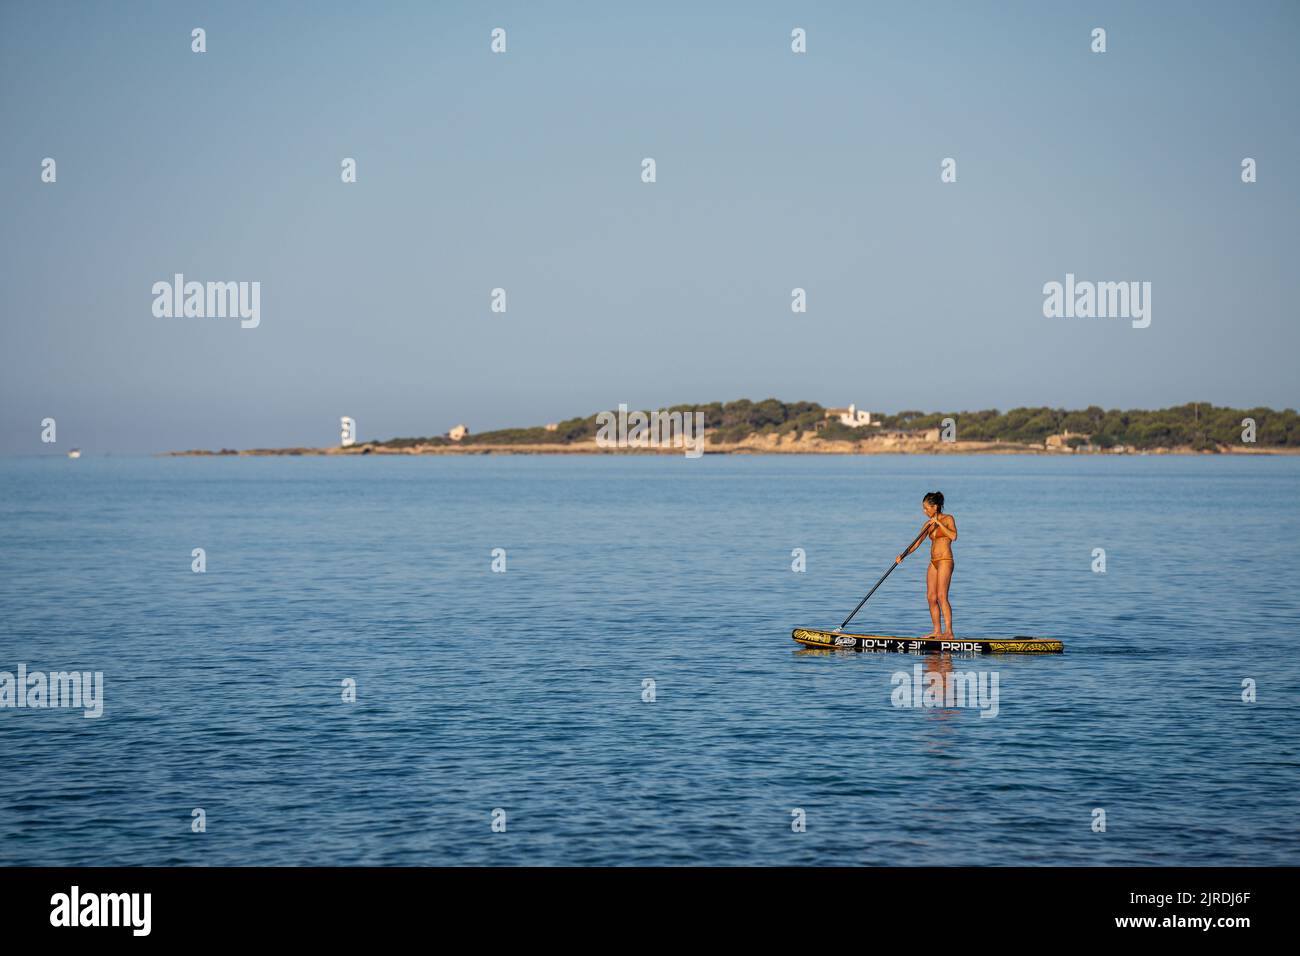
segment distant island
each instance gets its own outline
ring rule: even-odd
[[[679,406],[654,411],[685,414],[703,412],[706,430],[704,449],[707,453],[879,454],[924,453],[1031,454],[1186,454],[1193,453],[1300,454],[1300,418],[1294,410],[1238,409],[1195,403],[1158,410],[1104,410],[1096,405],[1077,412],[1046,407],[954,412],[904,411],[883,415],[856,408],[828,408],[814,402],[741,401]],[[443,435],[359,442],[340,446],[207,451],[174,451],[170,455],[508,454],[681,454],[681,447],[607,447],[597,441],[599,413],[547,425],[497,430],[474,434],[462,425]]]

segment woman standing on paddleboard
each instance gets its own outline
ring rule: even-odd
[[[896,558],[896,564],[918,548],[927,536],[931,541],[931,558],[927,573],[927,596],[932,624],[932,631],[923,637],[953,639],[952,614],[948,596],[949,587],[954,568],[954,563],[951,543],[958,537],[954,517],[943,513],[944,497],[941,492],[936,491],[925,494],[921,507],[929,520],[924,528],[925,536],[919,536],[915,543]],[[948,628],[944,633],[940,631],[940,611]]]

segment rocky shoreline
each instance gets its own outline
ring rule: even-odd
[[[1083,456],[1100,455],[1179,455],[1216,454],[1209,450],[1199,450],[1186,446],[1139,449],[1129,446],[1117,449],[1076,450],[1068,447],[1048,447],[1043,444],[979,441],[934,441],[917,438],[874,437],[857,441],[827,441],[806,433],[802,435],[752,435],[737,443],[704,443],[705,454],[813,454],[817,455],[952,454]],[[186,450],[165,453],[174,457],[384,455],[684,455],[683,447],[633,448],[601,447],[594,440],[568,443],[504,444],[417,444],[393,447],[371,441],[346,447],[300,447],[234,450]],[[1217,446],[1219,454],[1272,455],[1300,455],[1300,449],[1280,446]]]

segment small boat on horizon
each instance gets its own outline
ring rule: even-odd
[[[68,451],[67,456],[71,459],[76,459],[81,457],[81,450],[78,448],[74,448]]]

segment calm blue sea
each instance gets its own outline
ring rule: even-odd
[[[203,458],[37,458],[0,460],[0,669],[103,671],[105,704],[99,720],[68,709],[0,709],[0,864],[1242,864],[1300,863],[1300,628],[1300,457],[718,457]],[[959,526],[952,597],[959,635],[1063,637],[1065,655],[969,659],[800,650],[789,638],[793,625],[835,627],[922,524],[921,494],[942,489]],[[923,669],[997,672],[999,713],[987,719],[976,709],[894,707],[891,674]],[[891,576],[850,629],[911,636],[928,631],[922,551]],[[207,572],[192,572],[192,549],[206,549]],[[794,548],[806,551],[806,573],[791,571]],[[204,810],[207,832],[191,832],[194,809]],[[1242,702],[1244,679],[1256,682],[1257,702]],[[505,549],[506,572],[491,570],[495,548]],[[357,702],[342,701],[346,679],[356,680]],[[1092,571],[1096,548],[1105,549],[1106,573]]]

